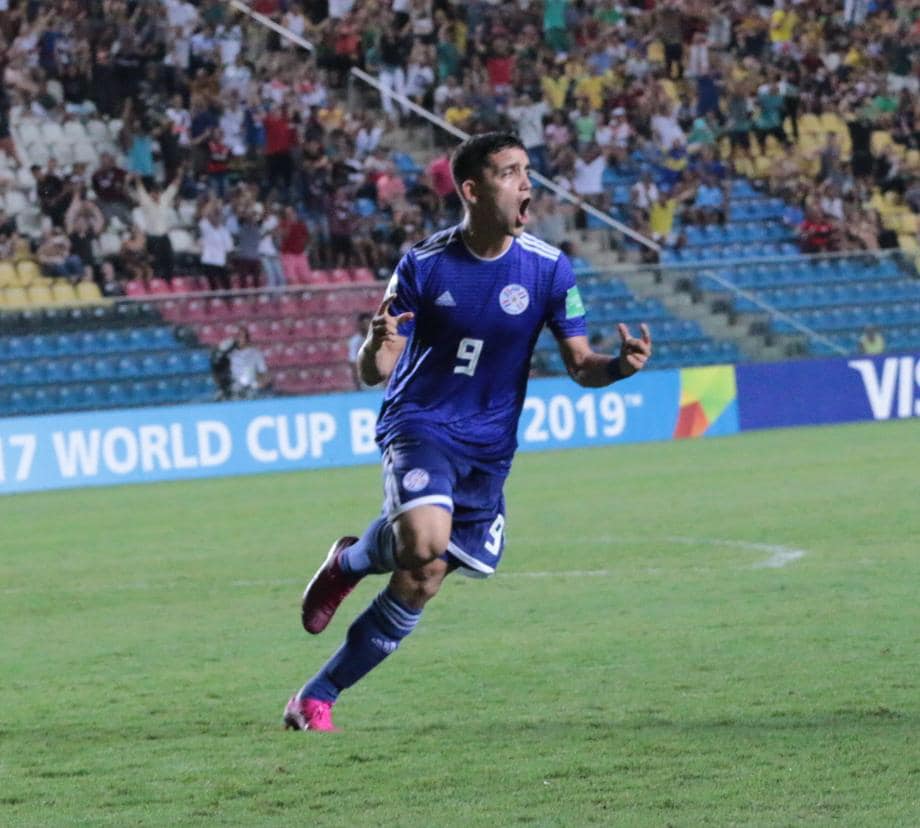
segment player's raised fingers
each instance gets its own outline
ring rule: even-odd
[[[397,326],[406,322],[411,321],[414,317],[414,312],[404,312],[394,319]]]
[[[621,343],[626,344],[630,337],[630,333],[628,327],[623,323],[618,323],[617,328],[621,341]]]
[[[390,306],[395,299],[397,294],[393,293],[385,296],[382,301],[379,307],[376,316],[383,316],[387,313]]]
[[[641,323],[640,328],[642,340],[646,345],[651,346],[652,342],[649,326],[645,323]]]

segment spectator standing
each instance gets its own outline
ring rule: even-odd
[[[327,215],[327,221],[329,234],[330,254],[334,267],[348,267],[354,263],[354,250],[352,238],[358,219],[350,195],[344,187],[339,187],[331,198]]]
[[[280,258],[277,241],[280,230],[280,221],[277,215],[273,210],[263,221],[260,228],[261,235],[258,250],[259,256],[267,287],[277,290],[285,287],[285,277]]]
[[[135,198],[139,204],[144,230],[146,234],[146,246],[151,257],[155,275],[168,281],[172,280],[174,269],[174,254],[169,235],[174,223],[174,204],[180,182],[181,172],[162,192],[158,184],[153,183],[148,191],[141,180],[134,175],[131,180],[135,183]]]
[[[286,106],[278,107],[273,105],[263,117],[262,121],[265,132],[264,156],[266,167],[266,182],[268,189],[276,189],[282,200],[287,200],[294,171],[293,151],[296,144],[296,134]]]
[[[255,208],[251,206],[245,209],[238,225],[236,251],[234,262],[234,267],[241,280],[241,288],[255,288],[259,286],[260,269],[260,246],[262,239],[262,228]]]
[[[105,219],[101,211],[93,202],[83,199],[78,191],[73,199],[65,217],[65,227],[69,238],[72,254],[80,258],[83,266],[83,279],[90,282],[93,278],[96,261],[93,246],[96,239],[102,231],[105,225]]]
[[[382,97],[382,106],[390,122],[398,121],[397,109],[390,93],[394,92],[400,95],[406,95],[406,74],[405,70],[408,58],[412,51],[413,39],[410,22],[401,23],[397,17],[382,31],[378,44],[378,51],[380,66],[378,80],[383,88]],[[401,110],[405,116],[407,110],[400,105]]]
[[[546,175],[549,170],[543,120],[549,115],[550,109],[546,102],[542,100],[534,102],[529,94],[525,92],[517,98],[514,104],[507,111],[508,116],[527,150],[532,167],[541,174]]]
[[[207,144],[208,158],[206,170],[210,186],[219,198],[223,199],[226,195],[231,149],[224,140],[224,136],[221,128],[216,128],[211,131],[211,136]]]
[[[211,290],[230,290],[231,286],[228,267],[228,257],[233,248],[233,239],[221,215],[220,203],[215,201],[208,204],[198,225],[201,245],[201,264]]]
[[[309,241],[309,230],[292,206],[286,206],[280,225],[280,253],[282,269],[286,283],[303,284],[309,281],[311,273],[311,269],[306,253],[306,248]]]

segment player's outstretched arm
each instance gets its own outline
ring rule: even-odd
[[[372,320],[366,338],[359,351],[357,363],[359,374],[363,382],[368,385],[377,385],[388,380],[405,345],[406,338],[398,333],[398,324],[412,320],[415,316],[411,311],[395,316],[388,310],[396,295],[391,294],[384,298]]]
[[[559,341],[559,348],[571,377],[580,385],[587,387],[602,387],[630,376],[645,367],[652,354],[652,338],[648,327],[644,322],[640,326],[640,337],[632,336],[627,326],[621,322],[617,327],[620,338],[620,351],[614,356],[594,352],[585,336],[570,337]]]

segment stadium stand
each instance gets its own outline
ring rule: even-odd
[[[280,394],[350,388],[343,350],[355,311],[372,309],[384,279],[407,246],[458,217],[442,161],[449,144],[390,99],[348,80],[356,66],[462,129],[514,128],[523,136],[536,168],[612,217],[657,239],[664,248],[655,259],[590,216],[554,204],[534,221],[534,231],[555,244],[572,243],[591,251],[576,259],[595,336],[608,343],[614,320],[653,322],[660,368],[775,355],[754,345],[789,340],[780,356],[856,349],[863,325],[881,326],[891,349],[917,346],[917,258],[920,253],[920,84],[917,61],[920,21],[915,4],[713,4],[696,2],[498,4],[417,0],[409,13],[389,3],[254,3],[258,10],[317,44],[308,56],[228,4],[156,0],[151,2],[11,3],[0,21],[4,83],[0,99],[0,355],[3,362],[1,410],[14,412],[209,398],[202,358],[235,325],[247,323],[266,354]],[[119,331],[131,308],[140,330],[171,330],[175,346],[142,337],[121,352],[89,349],[99,331]],[[751,328],[751,341],[721,336],[699,308]],[[544,336],[535,368],[546,373],[562,370]],[[654,292],[622,270],[645,264],[656,275]],[[59,334],[73,351],[42,351]],[[233,293],[209,297],[208,284],[229,286]],[[679,301],[682,288],[696,301],[692,313]],[[214,249],[216,231],[227,231],[230,244]],[[817,334],[805,338],[789,318]]]

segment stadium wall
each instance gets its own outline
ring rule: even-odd
[[[0,493],[235,475],[376,463],[379,457],[372,437],[381,392],[365,392],[229,403],[100,411],[0,420]],[[522,452],[608,444],[724,435],[755,429],[913,417],[920,416],[920,354],[909,355],[693,368],[643,373],[609,389],[582,389],[566,379],[542,379],[531,381],[518,434]]]

